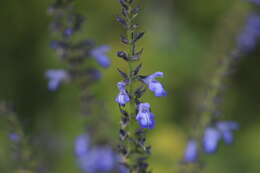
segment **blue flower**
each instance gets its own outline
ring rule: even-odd
[[[205,130],[203,139],[204,151],[207,153],[213,153],[217,150],[218,146],[218,144],[221,138],[221,134],[219,130],[213,127],[209,127]]]
[[[260,5],[260,0],[249,0],[249,2],[256,3],[254,4]]]
[[[163,75],[163,72],[157,72],[153,74],[148,76],[147,77],[143,79],[144,83],[146,83],[149,87],[149,88],[153,93],[154,91],[155,96],[158,97],[166,96],[167,95],[166,90],[165,92],[163,85],[158,81],[154,79],[158,77],[163,77],[164,73]]]
[[[124,167],[126,166],[120,165],[119,166],[119,172],[122,173],[129,173],[129,172],[128,168]]]
[[[197,160],[198,156],[198,150],[197,141],[193,139],[192,139],[190,140],[189,140],[185,151],[184,160],[186,162],[195,162]]]
[[[49,80],[48,84],[48,88],[50,91],[54,91],[58,89],[58,88],[62,82],[69,79],[69,77],[68,73],[64,70],[48,70],[45,74],[45,75]]]
[[[81,169],[88,173],[105,172],[109,172],[113,170],[116,166],[117,162],[116,152],[115,154],[110,147],[97,147],[90,149],[86,154],[79,157],[78,158],[78,162]]]
[[[87,134],[83,134],[83,135],[78,136],[75,141],[75,154],[78,156],[82,156],[87,154],[89,150],[90,146],[90,139],[88,135]]]
[[[140,103],[139,106],[138,113],[136,117],[136,119],[139,123],[139,125],[143,128],[153,129],[155,125],[154,115],[150,110],[150,104],[148,103]]]
[[[257,38],[258,40],[260,36],[260,16],[256,14],[253,14],[248,17],[245,27],[238,38],[237,42],[237,46],[242,52],[247,53],[251,51],[256,48],[255,47],[257,42]]]
[[[130,98],[125,88],[126,87],[126,83],[124,82],[118,82],[117,86],[120,92],[119,93],[117,97],[116,98],[116,103],[117,101],[120,105],[124,105],[131,100],[130,99]]]
[[[110,60],[106,54],[110,49],[110,47],[105,45],[98,47],[92,50],[90,53],[91,56],[96,59],[96,60],[101,66],[105,68],[109,67],[111,63]]]
[[[220,131],[222,133],[222,137],[224,141],[226,144],[230,144],[233,143],[234,138],[233,135],[233,130],[238,130],[239,128],[239,124],[235,122],[231,121],[227,121],[223,122],[224,121],[217,123],[217,127]]]
[[[120,162],[120,158],[117,153],[114,152],[111,147],[107,146],[101,146],[91,147],[90,143],[91,143],[89,135],[85,134],[81,135],[76,138],[74,148],[77,159],[77,162],[82,170],[87,173],[98,173],[103,172],[101,173],[109,172],[113,171],[117,169],[120,173],[127,173],[127,169],[122,167],[118,165],[118,162]]]
[[[92,149],[95,151],[96,149],[96,156],[97,154],[99,158],[98,159],[97,164],[98,162],[97,166],[99,171],[111,171],[114,167],[116,163],[116,153],[113,152],[111,148],[107,147],[104,147],[100,148]]]
[[[67,38],[68,37],[72,36],[74,32],[73,28],[67,28],[66,30],[65,28],[64,34]]]
[[[21,136],[19,134],[15,133],[10,133],[9,135],[9,139],[14,142],[19,142],[21,140]]]

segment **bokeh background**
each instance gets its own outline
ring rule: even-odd
[[[243,26],[245,17],[256,9],[247,2],[238,0],[220,0],[216,1],[200,0],[147,0],[142,3],[145,8],[139,20],[146,35],[140,44],[146,49],[142,60],[144,65],[143,71],[146,75],[156,71],[166,72],[163,80],[169,96],[162,99],[153,98],[151,93],[147,93],[145,97],[151,104],[156,117],[157,127],[149,133],[149,141],[153,147],[153,154],[150,161],[154,173],[172,173],[177,172],[184,148],[192,128],[192,121],[198,117],[198,111],[209,82],[212,75],[218,66],[218,60],[228,55],[236,43],[236,36]],[[35,150],[34,155],[40,157],[44,163],[51,168],[48,172],[59,173],[79,173],[73,153],[73,145],[75,137],[83,132],[85,128],[79,110],[79,92],[76,86],[64,84],[58,92],[48,92],[44,73],[47,69],[64,67],[50,48],[49,43],[52,38],[48,25],[51,20],[46,11],[52,0],[28,0],[24,1],[16,0],[1,0],[0,13],[0,96],[1,100],[11,100],[16,106],[18,115],[27,134],[36,140],[32,143]],[[212,173],[255,173],[260,171],[260,89],[260,67],[259,50],[256,50],[241,60],[236,68],[236,72],[229,78],[222,105],[223,119],[230,119],[238,121],[242,126],[236,134],[236,138],[234,144],[230,146],[221,145],[217,153],[209,156],[203,156],[206,166],[203,172]],[[116,71],[116,67],[125,68],[124,62],[117,58],[115,54],[122,46],[119,41],[119,34],[123,32],[122,28],[114,21],[114,16],[119,13],[119,5],[117,0],[77,0],[76,5],[79,11],[87,17],[87,21],[81,33],[82,37],[86,37],[96,39],[98,44],[109,44],[112,48],[110,55],[113,65],[107,70],[102,70],[103,76],[96,91],[99,98],[105,100],[107,113],[113,123],[113,128],[108,129],[116,142],[120,115],[116,104],[114,100],[117,93],[116,82],[121,79]],[[0,126],[0,173],[8,164],[4,126]]]

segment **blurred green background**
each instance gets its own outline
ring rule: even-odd
[[[248,3],[238,0],[220,0],[216,1],[200,0],[147,0],[142,2],[145,8],[139,19],[142,28],[147,34],[140,44],[145,50],[142,61],[144,65],[143,72],[149,74],[158,71],[166,72],[163,80],[169,96],[162,99],[154,98],[149,91],[144,98],[151,103],[153,111],[156,115],[157,127],[149,133],[149,142],[153,147],[153,154],[151,158],[151,166],[155,173],[175,173],[179,168],[179,161],[182,157],[183,151],[192,128],[192,120],[198,116],[197,111],[201,103],[211,76],[216,69],[218,60],[229,54],[235,44],[236,36],[241,29],[245,18],[253,9]],[[37,139],[33,144],[36,151],[34,155],[39,156],[51,168],[47,172],[60,173],[76,173],[80,172],[76,165],[73,153],[73,141],[84,129],[84,122],[79,112],[79,92],[74,85],[63,85],[58,92],[48,92],[47,87],[47,82],[44,77],[44,72],[50,68],[61,68],[65,65],[57,59],[55,54],[49,47],[49,43],[52,38],[50,34],[48,25],[51,19],[47,14],[46,10],[52,0],[24,0],[1,0],[0,13],[0,77],[1,81],[0,90],[1,100],[12,100],[17,108],[17,113],[27,133]],[[228,88],[225,93],[223,104],[223,119],[230,119],[238,121],[241,125],[240,131],[236,133],[236,139],[234,144],[230,146],[221,145],[217,153],[210,156],[203,156],[206,166],[203,172],[212,173],[255,173],[260,172],[260,108],[259,104],[260,94],[260,67],[259,50],[256,50],[240,62],[234,75],[229,79]],[[114,16],[120,12],[117,0],[77,0],[76,5],[79,11],[87,17],[87,21],[82,31],[82,38],[91,38],[96,39],[98,44],[109,44],[112,48],[110,55],[113,65],[107,70],[103,70],[103,78],[99,83],[97,91],[98,97],[106,102],[107,115],[113,120],[112,136],[117,140],[117,130],[119,126],[119,111],[114,99],[117,93],[116,82],[121,79],[116,71],[116,67],[125,68],[125,63],[114,55],[122,46],[119,41],[119,36],[124,30],[114,21]],[[0,173],[8,164],[6,146],[7,144],[3,127],[0,126]]]

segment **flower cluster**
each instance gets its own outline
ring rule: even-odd
[[[246,20],[245,26],[242,31],[237,37],[235,50],[232,51],[229,56],[227,56],[221,60],[221,62],[215,74],[212,79],[208,93],[204,101],[203,110],[198,123],[196,123],[196,127],[194,131],[192,137],[188,142],[184,156],[184,162],[189,163],[193,163],[198,161],[198,158],[202,151],[208,154],[214,153],[218,150],[219,143],[222,139],[226,144],[231,144],[233,141],[233,131],[239,129],[239,124],[235,122],[231,121],[224,121],[220,119],[220,115],[219,106],[221,98],[223,94],[223,87],[225,84],[227,78],[231,73],[235,71],[234,66],[239,62],[238,60],[243,56],[253,51],[256,47],[257,42],[260,37],[260,15],[256,13],[252,13]],[[259,3],[259,0],[249,0],[252,2]]]
[[[203,145],[202,147],[205,153],[210,154],[215,153],[218,147],[220,140],[223,139],[224,143],[227,144],[232,144],[234,139],[233,135],[233,131],[239,129],[239,127],[238,123],[231,121],[222,121],[215,123],[214,126],[210,126],[205,129],[203,137]],[[196,162],[198,158],[198,154],[199,150],[198,142],[194,139],[190,139],[187,145],[184,157],[184,161],[187,162]]]
[[[213,153],[217,150],[219,141],[222,139],[223,139],[226,144],[231,144],[233,141],[233,130],[238,130],[239,128],[239,127],[238,123],[230,121],[226,121],[224,122],[219,122],[214,125],[216,126],[207,127],[205,130],[203,139],[204,151],[208,153]]]
[[[110,49],[110,47],[106,45],[97,46],[92,40],[84,39],[75,41],[74,36],[81,31],[82,26],[84,22],[84,18],[74,10],[73,4],[74,0],[65,0],[63,1],[57,0],[54,4],[50,6],[48,12],[53,16],[53,20],[51,24],[51,30],[56,39],[52,41],[50,45],[52,49],[54,49],[58,56],[65,64],[67,66],[66,69],[51,69],[46,72],[45,76],[48,80],[48,89],[51,91],[56,91],[62,84],[66,82],[70,82],[78,85],[81,90],[81,113],[88,115],[91,113],[91,102],[93,102],[93,93],[87,92],[92,85],[96,81],[100,79],[101,75],[99,70],[94,63],[92,63],[93,60],[103,68],[108,68],[111,64],[110,60],[107,55],[107,53]]]
[[[137,31],[139,24],[134,23],[134,19],[138,16],[141,9],[140,7],[134,5],[135,1],[133,0],[120,0],[122,11],[121,16],[117,16],[116,19],[124,28],[127,32],[121,36],[121,42],[127,47],[127,51],[119,51],[117,54],[118,57],[127,63],[129,67],[128,72],[124,72],[118,68],[118,70],[123,79],[123,80],[117,83],[117,85],[119,92],[115,100],[119,105],[120,110],[122,114],[121,120],[120,137],[121,142],[118,148],[123,160],[124,165],[128,168],[130,172],[141,172],[145,173],[148,172],[148,165],[146,161],[150,152],[150,146],[146,146],[145,142],[146,140],[146,129],[153,129],[155,125],[154,114],[152,113],[150,104],[146,102],[140,101],[147,88],[153,92],[156,97],[166,96],[166,92],[163,86],[156,78],[163,77],[163,72],[159,72],[146,76],[140,75],[142,64],[137,65],[143,53],[143,49],[137,49],[137,42],[144,36],[144,32],[139,32]]]
[[[87,63],[90,64],[90,59],[94,59],[99,65],[105,68],[109,67],[111,62],[106,53],[110,50],[110,47],[105,45],[100,46],[96,46],[92,40],[86,40],[74,41],[73,36],[80,31],[84,22],[84,18],[80,15],[75,12],[73,8],[73,4],[74,0],[67,0],[63,1],[57,0],[54,4],[50,6],[48,12],[53,16],[53,20],[51,24],[51,29],[58,39],[52,41],[50,45],[52,49],[54,49],[61,60],[65,61],[68,66],[68,70],[57,69],[57,70],[52,69],[47,71],[45,75],[49,82],[48,87],[50,91],[55,91],[65,81],[81,81],[81,85],[84,85],[93,81],[93,79],[98,79],[99,75],[95,75],[100,73],[98,71],[95,67],[88,66],[83,65]],[[91,79],[87,82],[86,79]]]
[[[75,141],[75,152],[79,166],[83,171],[87,173],[91,173],[102,172],[102,173],[109,172],[114,172],[127,173],[127,171],[123,166],[119,166],[119,164],[118,164],[120,160],[117,154],[108,146],[98,146],[92,147],[91,145],[91,141],[89,135],[85,134],[78,136],[76,140]]]

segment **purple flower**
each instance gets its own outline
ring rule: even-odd
[[[231,144],[233,141],[233,130],[238,130],[239,128],[239,124],[235,122],[231,121],[223,121],[216,123],[215,127],[209,127],[205,130],[204,137],[203,141],[204,147],[205,152],[210,153],[211,153],[215,152],[218,146],[220,139],[223,139],[226,144]]]
[[[112,150],[111,148],[107,147],[102,147],[104,148],[100,148],[92,149],[95,151],[96,149],[96,155],[98,155],[99,159],[98,157],[97,163],[98,167],[97,165],[99,171],[111,171],[114,167],[116,163],[116,155]]]
[[[88,173],[104,172],[108,172],[113,170],[115,167],[117,162],[116,157],[116,153],[113,152],[111,148],[107,147],[97,147],[89,150],[86,154],[79,157],[78,160],[79,165],[81,169]]]
[[[185,151],[184,160],[186,162],[195,162],[197,160],[198,156],[198,150],[197,141],[193,139],[192,139],[190,140],[189,140]]]
[[[67,38],[68,37],[72,36],[74,32],[73,28],[67,28],[66,30],[65,28],[64,34]]]
[[[222,137],[225,143],[227,144],[231,144],[233,141],[234,140],[233,133],[232,131],[234,130],[238,130],[239,128],[239,124],[235,122],[231,121],[227,121],[223,122],[219,122],[217,123],[217,127],[220,131],[222,133]]]
[[[119,93],[117,97],[116,98],[116,103],[117,101],[120,105],[124,105],[131,100],[130,99],[130,98],[125,88],[126,87],[126,83],[124,82],[118,82],[117,86],[120,92]]]
[[[154,115],[150,110],[150,104],[148,103],[140,103],[139,105],[139,109],[138,109],[139,111],[136,117],[136,119],[139,123],[139,125],[143,128],[153,129],[155,125]]]
[[[88,135],[87,134],[83,134],[83,135],[78,136],[75,141],[75,154],[78,156],[82,156],[87,154],[90,147],[90,139]]]
[[[153,93],[154,91],[155,96],[158,97],[165,96],[167,95],[166,90],[165,92],[163,85],[158,81],[154,79],[158,77],[163,77],[164,73],[163,75],[163,72],[157,72],[149,76],[147,76],[147,77],[143,79],[144,83],[146,83],[149,87],[149,88]]]
[[[238,38],[237,43],[237,47],[243,52],[247,53],[255,49],[256,44],[258,39],[259,39],[260,35],[260,16],[256,14],[253,14],[248,17],[245,27]]]
[[[50,91],[54,91],[58,89],[58,88],[62,82],[69,79],[69,77],[68,73],[64,70],[48,70],[45,74],[45,75],[49,80],[48,84],[48,88]]]
[[[67,49],[69,48],[69,45],[66,43],[62,41],[53,40],[52,42],[51,40],[50,47],[56,51],[58,55],[62,58],[66,57],[67,53]]]
[[[109,146],[101,146],[91,147],[90,143],[91,143],[89,135],[85,134],[81,135],[76,138],[74,148],[75,146],[75,152],[79,166],[84,172],[89,173],[96,173],[103,172],[101,173],[110,172],[116,169],[117,169],[122,173],[128,173],[123,168],[121,172],[121,167],[116,164],[119,162],[120,158]],[[126,172],[122,172],[123,170]]]
[[[247,0],[250,2],[254,3],[258,5],[260,5],[260,0]]]
[[[110,47],[105,45],[98,47],[92,50],[90,53],[91,56],[96,59],[96,60],[101,66],[105,68],[109,67],[111,63],[110,60],[106,54],[110,49]]]
[[[217,150],[218,146],[218,144],[221,138],[221,134],[219,130],[215,128],[211,127],[207,127],[209,128],[205,128],[207,129],[205,130],[203,139],[204,151],[208,153],[213,153]]]
[[[19,142],[21,140],[21,136],[16,133],[10,133],[9,135],[9,139],[14,142]]]
[[[119,173],[129,173],[129,171],[125,166],[121,165],[119,165]]]

